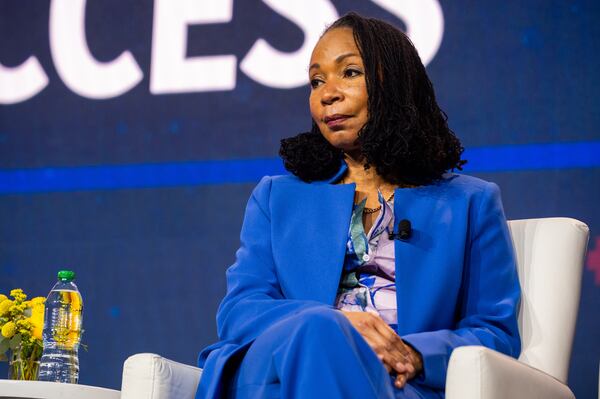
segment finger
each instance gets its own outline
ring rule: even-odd
[[[373,330],[388,347],[388,351],[397,351],[403,358],[407,358],[410,353],[402,341],[400,337],[380,316],[373,315],[370,321]],[[389,348],[390,344],[393,347]]]
[[[389,375],[393,369],[389,362],[384,355],[385,354],[380,354],[376,353],[377,358],[381,361],[384,367],[388,373]],[[368,340],[367,343],[369,343]]]
[[[394,370],[399,374],[404,374],[408,373],[408,366],[406,363],[400,362],[396,362],[394,365]]]
[[[407,374],[409,377],[409,379],[414,377],[416,374],[416,368],[412,361],[412,359],[404,357],[404,356],[396,352],[392,356],[393,361],[392,365],[395,371],[399,374]]]
[[[390,359],[395,369],[399,372],[406,372],[405,366],[412,363],[411,358],[398,349],[397,342],[387,340],[387,352]]]
[[[365,317],[357,323],[356,327],[359,332],[378,356],[383,363],[393,369],[398,373],[405,373],[409,370],[403,365],[397,365],[400,363],[410,363],[410,358],[398,349],[406,350],[402,341],[398,335],[378,316],[370,314],[364,314]]]
[[[372,348],[376,355],[382,362],[388,371],[389,373],[392,369],[398,373],[406,373],[408,370],[404,364],[405,360],[397,351],[395,351],[393,346],[388,342],[375,330],[371,330],[364,333],[363,337],[369,346]]]
[[[394,365],[398,362],[396,358],[390,355],[381,345],[377,340],[373,341],[370,335],[367,337],[363,337],[367,343],[374,351],[378,359],[382,362],[388,373],[395,369]]]
[[[369,344],[384,363],[389,365],[398,373],[405,373],[414,370],[414,367],[410,366],[407,367],[407,364],[411,364],[411,359],[398,350],[397,346],[398,342],[391,342],[390,338],[394,340],[398,339],[401,346],[402,344],[398,336],[393,332],[391,336],[382,332],[382,330],[374,327],[364,332],[364,336]]]
[[[415,368],[414,364],[410,361],[408,362],[406,362],[403,364],[405,369],[408,374],[413,373],[415,372]]]
[[[393,351],[386,351],[383,353],[382,360],[385,363],[389,364],[396,373],[401,374],[414,373],[414,366],[409,362],[400,354],[396,351],[392,350]]]
[[[369,324],[363,324],[361,334],[369,344],[374,351],[378,354],[386,355],[387,354],[395,349],[394,345],[384,336],[380,332],[371,321]]]
[[[398,388],[403,388],[405,385],[407,380],[405,375],[404,374],[400,374],[396,377],[395,382],[395,386]]]
[[[398,334],[386,323],[380,317],[376,317],[376,319],[374,322],[374,326],[377,330],[388,342],[392,343],[397,351],[407,360],[409,360],[410,352]]]
[[[413,348],[405,343],[406,346],[410,353],[411,362],[414,367],[415,371],[413,372],[416,374],[420,372],[422,370],[423,366],[421,355]]]

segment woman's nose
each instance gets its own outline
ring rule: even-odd
[[[337,86],[329,84],[328,84],[324,91],[323,91],[321,99],[321,103],[324,105],[330,105],[336,102],[336,101],[340,101],[343,99],[343,95]]]

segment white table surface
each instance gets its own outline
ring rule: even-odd
[[[91,386],[75,384],[47,382],[43,381],[21,381],[0,379],[0,399],[7,399],[25,398],[30,399],[120,399],[120,391],[110,389]]]

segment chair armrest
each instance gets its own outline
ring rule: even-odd
[[[553,377],[543,372],[493,350],[480,346],[466,346],[455,349],[452,354],[449,363],[446,382],[446,399],[499,399],[503,398],[520,399],[575,399],[574,395],[567,386]]]
[[[143,353],[131,356],[124,362],[121,391],[121,399],[194,399],[201,375],[202,369],[180,363],[167,359],[155,354]]]

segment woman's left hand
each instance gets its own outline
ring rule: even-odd
[[[411,379],[421,372],[422,368],[422,360],[420,354],[414,350],[411,346],[406,344],[379,316],[366,312],[341,311],[343,314],[363,337],[383,363],[388,372],[395,372],[397,375],[395,383],[396,387],[401,388]]]
[[[422,371],[423,368],[422,359],[419,353],[412,348],[411,346],[406,344],[402,341],[406,349],[409,353],[408,358],[409,362],[402,363],[396,364],[397,375],[395,380],[395,384],[397,388],[403,388],[406,384],[407,381],[413,378]],[[399,371],[398,368],[403,368],[404,372]]]

